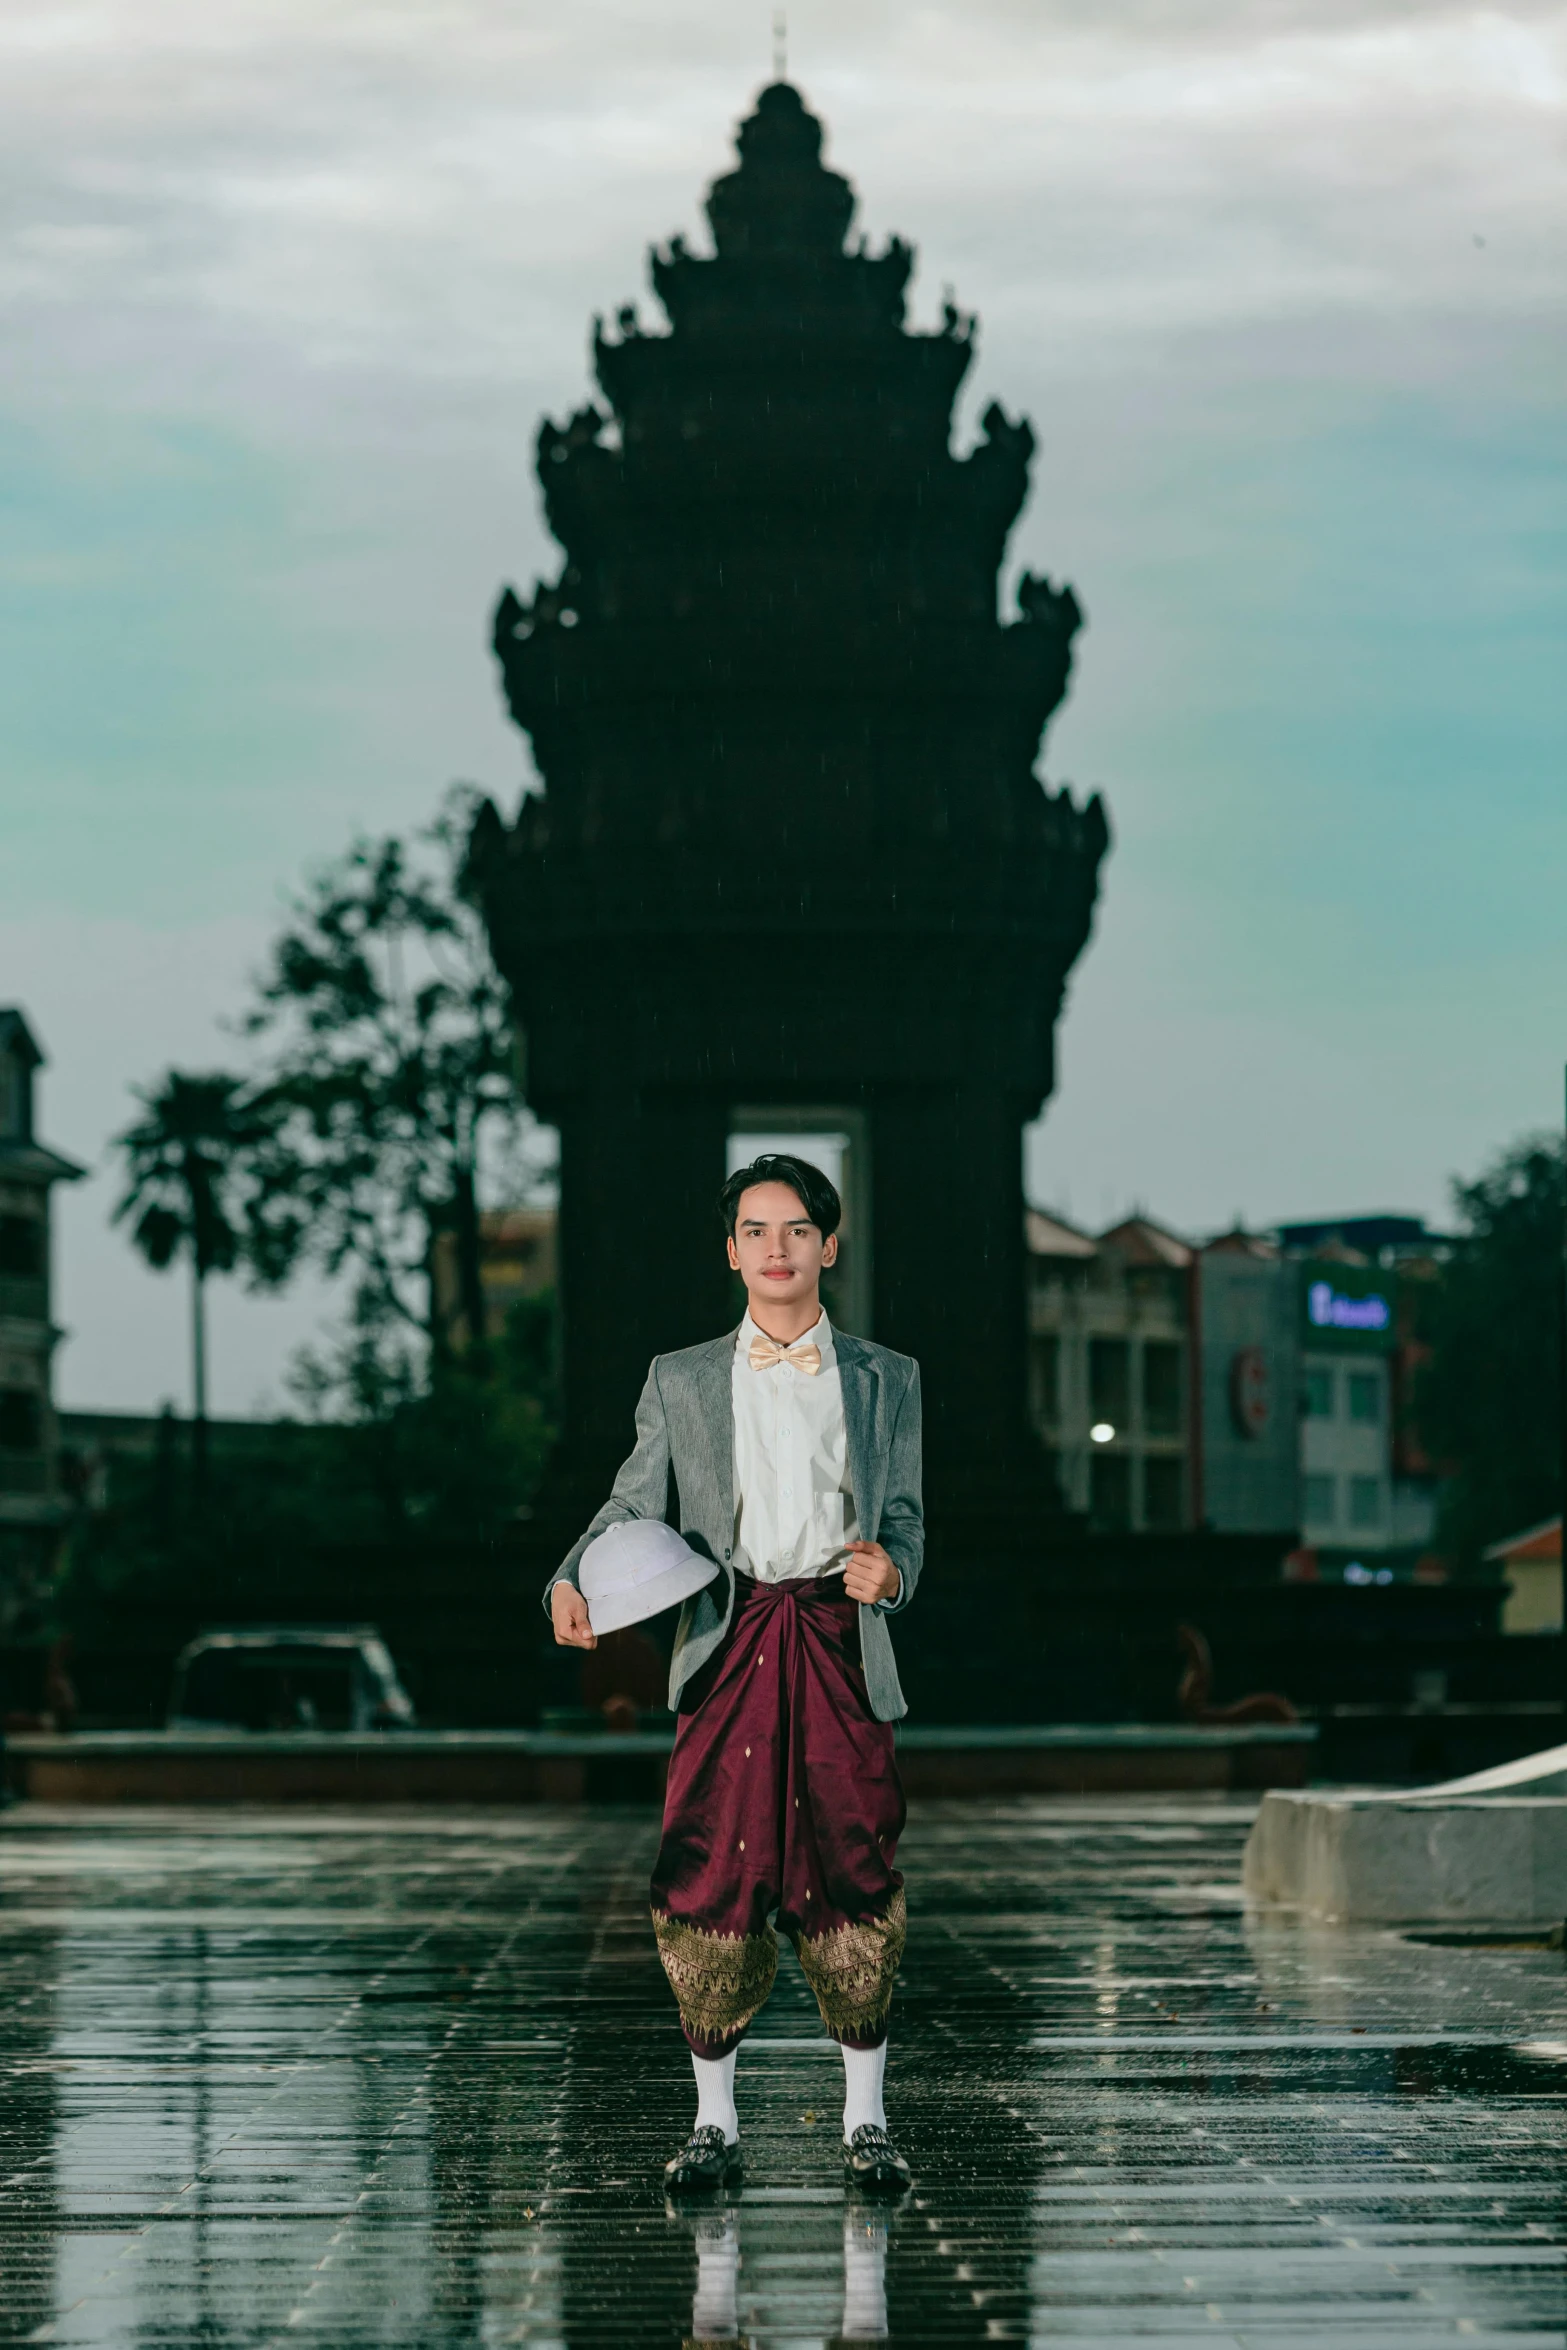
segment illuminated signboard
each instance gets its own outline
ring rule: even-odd
[[[1392,1317],[1389,1299],[1375,1290],[1359,1295],[1348,1294],[1329,1280],[1318,1278],[1309,1283],[1306,1294],[1307,1320],[1316,1329],[1368,1333],[1385,1332],[1390,1326]]]

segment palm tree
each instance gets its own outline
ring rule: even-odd
[[[205,1286],[210,1274],[232,1270],[245,1250],[241,1201],[246,1154],[264,1140],[271,1123],[265,1103],[239,1078],[223,1073],[192,1075],[170,1069],[157,1087],[136,1091],[146,1115],[114,1139],[125,1160],[126,1187],[111,1220],[130,1221],[133,1241],[152,1267],[165,1270],[181,1253],[189,1257],[192,1279],[191,1314],[194,1463],[198,1490],[205,1490],[207,1475],[207,1364]]]

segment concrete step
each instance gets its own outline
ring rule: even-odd
[[[1246,1846],[1242,1879],[1250,1899],[1332,1922],[1549,1926],[1567,1917],[1567,1744],[1419,1791],[1271,1790],[1265,1796]]]

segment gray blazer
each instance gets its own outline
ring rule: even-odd
[[[736,1509],[731,1381],[736,1332],[716,1340],[655,1358],[636,1410],[636,1445],[616,1477],[612,1493],[545,1589],[544,1608],[557,1581],[577,1582],[577,1566],[588,1543],[612,1523],[632,1518],[664,1519],[670,1469],[676,1480],[680,1530],[688,1545],[718,1562],[720,1574],[681,1608],[671,1663],[669,1703],[676,1707],[682,1687],[718,1649],[734,1608]],[[844,1401],[847,1462],[860,1538],[880,1542],[901,1573],[898,1599],[859,1607],[862,1658],[872,1712],[882,1721],[896,1720],[907,1713],[885,1617],[909,1604],[920,1572],[924,1543],[921,1485],[922,1442],[919,1368],[915,1360],[835,1330],[834,1342]]]

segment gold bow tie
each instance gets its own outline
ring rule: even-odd
[[[763,1371],[784,1362],[808,1376],[816,1376],[821,1366],[821,1351],[813,1341],[804,1340],[785,1346],[760,1333],[751,1340],[748,1360],[753,1371]]]

